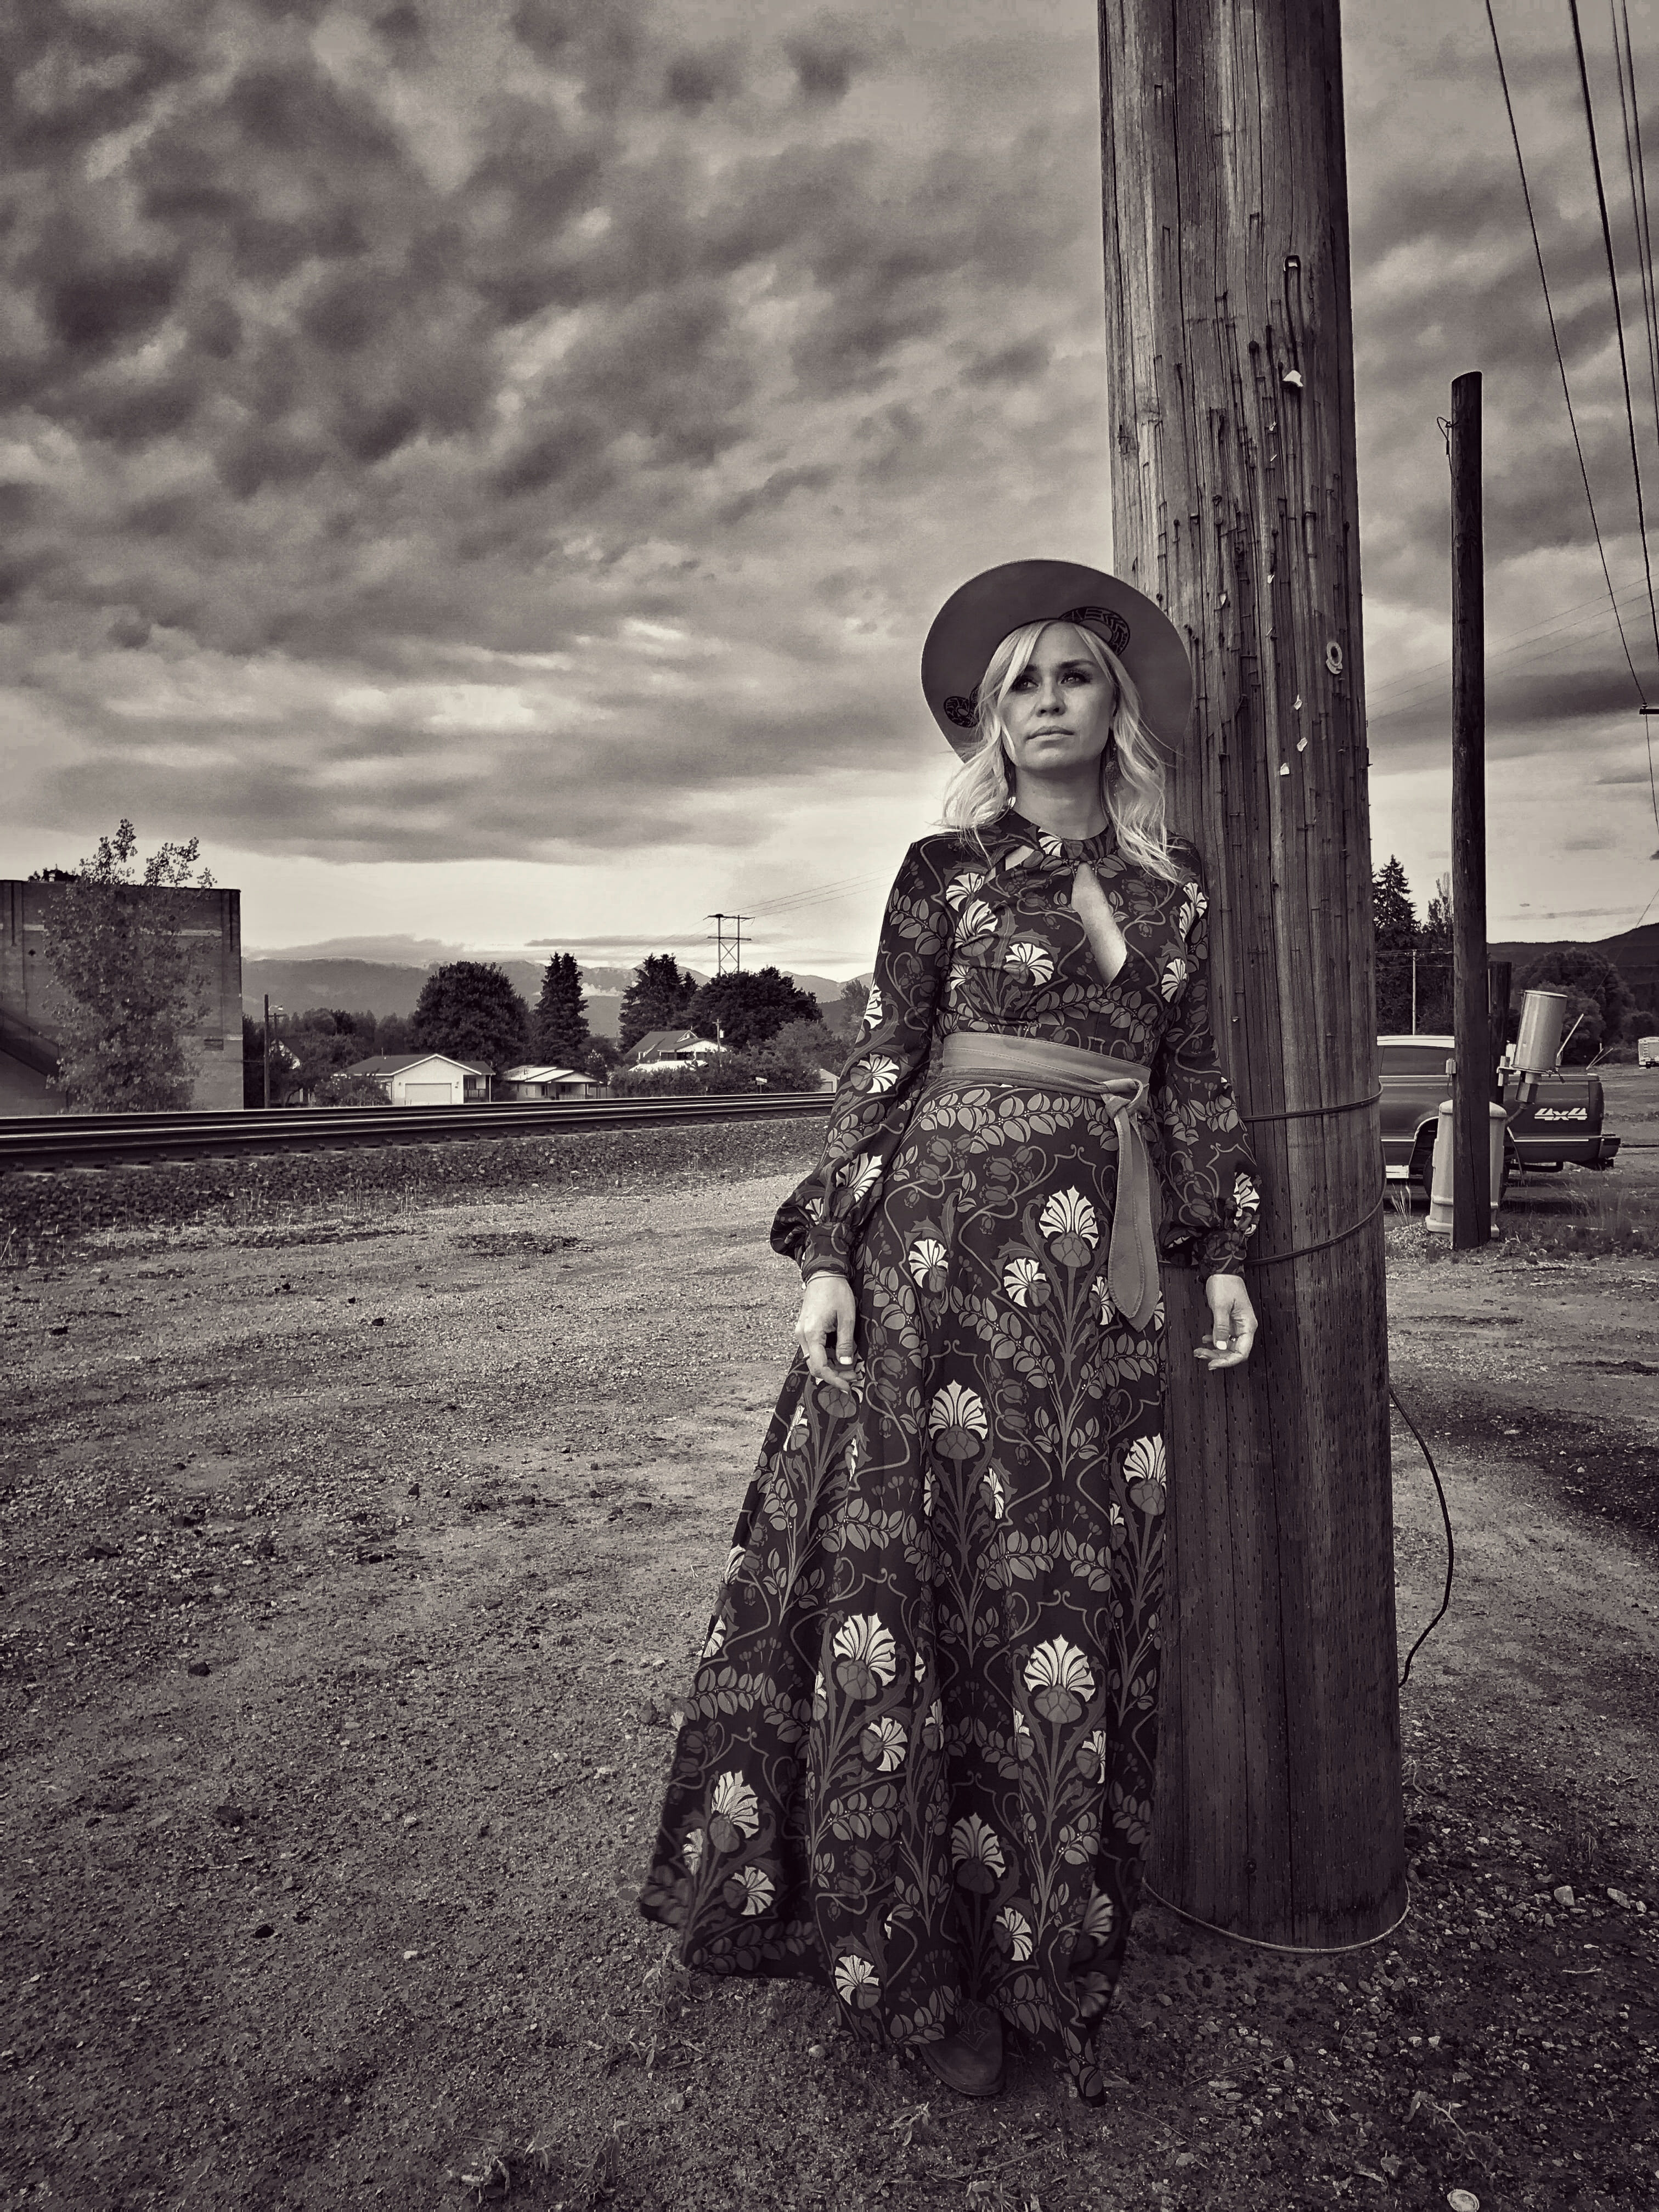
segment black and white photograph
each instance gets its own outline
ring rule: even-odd
[[[0,9],[0,2212],[1627,2212],[1659,2203],[1659,5],[1644,0],[10,0]]]

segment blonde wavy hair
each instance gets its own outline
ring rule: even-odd
[[[1133,863],[1170,882],[1182,881],[1186,872],[1171,854],[1167,822],[1166,777],[1162,757],[1142,717],[1138,689],[1118,657],[1092,629],[1071,623],[1088,654],[1115,685],[1116,702],[1101,766],[1101,798],[1121,850]],[[977,690],[979,744],[953,775],[945,791],[943,814],[945,826],[967,830],[983,846],[982,831],[1013,803],[1013,785],[1001,707],[1014,683],[1025,672],[1048,621],[1017,628],[994,651]]]

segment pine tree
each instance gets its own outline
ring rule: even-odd
[[[580,966],[573,954],[555,952],[547,963],[533,1021],[533,1051],[541,1064],[574,1070],[583,1069],[591,1045]]]
[[[619,1018],[619,1042],[624,1053],[653,1030],[687,1027],[690,1006],[699,989],[695,977],[682,969],[672,954],[649,956],[635,971],[635,980],[623,994]]]
[[[1376,1021],[1382,1034],[1401,1033],[1412,1026],[1412,955],[1418,943],[1419,926],[1404,868],[1397,856],[1392,854],[1372,878],[1376,981]]]

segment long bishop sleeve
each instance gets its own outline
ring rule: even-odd
[[[1212,1029],[1206,895],[1195,873],[1182,908],[1184,955],[1165,969],[1166,987],[1175,989],[1171,1012],[1153,1063],[1148,1103],[1162,1141],[1164,1206],[1158,1238],[1165,1262],[1194,1265],[1203,1276],[1237,1273],[1256,1224],[1260,1200],[1257,1168],[1227,1079],[1220,1069]]]
[[[936,1013],[943,1000],[951,942],[951,916],[942,884],[929,860],[929,841],[910,847],[889,896],[874,968],[873,982],[858,1042],[842,1070],[820,1163],[779,1209],[770,1237],[774,1249],[799,1262],[803,1277],[826,1271],[846,1274],[857,1235],[875,1206],[886,1169],[903,1134],[914,1092],[927,1065]]]

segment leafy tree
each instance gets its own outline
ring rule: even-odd
[[[523,1000],[499,964],[463,961],[441,965],[432,971],[422,988],[412,1021],[410,1049],[443,1052],[455,1059],[486,1066],[495,1073],[525,1060],[529,1048],[529,1013]]]
[[[187,1107],[194,1087],[188,1034],[207,1012],[211,995],[198,950],[184,935],[190,903],[180,893],[215,886],[210,872],[198,864],[199,840],[165,843],[138,868],[137,834],[131,820],[122,817],[114,837],[101,836],[95,854],[72,871],[43,870],[32,878],[54,886],[45,908],[48,988],[60,1059],[52,1080],[74,1111],[159,1111]]]
[[[373,1043],[358,1033],[352,1017],[328,1009],[313,1009],[283,1027],[283,1041],[295,1068],[291,1087],[309,1096],[321,1096],[325,1085],[368,1054]]]
[[[619,1066],[623,1054],[617,1041],[597,1033],[591,1037],[584,1064],[585,1071],[591,1079],[602,1082],[609,1079],[612,1071]]]
[[[698,991],[690,1008],[690,1025],[703,1037],[715,1039],[739,1052],[772,1039],[787,1024],[821,1024],[818,1001],[774,967],[714,977]]]
[[[245,1108],[263,1108],[264,1102],[264,1026],[261,1020],[244,1013],[242,1017],[243,1061],[243,1101]],[[282,1018],[273,1015],[270,1067],[270,1103],[273,1107],[283,1104],[302,1087],[299,1056],[284,1044],[279,1033]]]
[[[847,1054],[847,1040],[834,1035],[823,1024],[799,1021],[785,1024],[766,1044],[750,1054],[757,1072],[773,1088],[806,1091],[818,1089],[822,1073],[837,1073]]]
[[[359,1107],[385,1107],[390,1103],[386,1093],[371,1078],[341,1069],[325,1075],[315,1085],[313,1094],[320,1105]]]
[[[863,1021],[869,994],[868,987],[854,978],[843,984],[838,1015],[838,1025],[844,1039],[850,1041],[855,1037]]]
[[[555,953],[547,963],[534,1018],[533,1051],[543,1064],[575,1069],[584,1066],[589,1048],[590,1036],[580,967],[573,954]]]
[[[1596,1001],[1584,992],[1570,987],[1566,988],[1567,1002],[1563,1030],[1564,1043],[1560,1056],[1562,1066],[1585,1066],[1600,1053],[1605,1036],[1603,1018]]]
[[[1602,956],[1585,946],[1570,945],[1543,954],[1528,968],[1519,981],[1520,990],[1533,988],[1564,988],[1592,1001],[1597,1018],[1593,1025],[1587,1018],[1565,1056],[1576,1065],[1593,1055],[1603,1041],[1616,1042],[1624,1032],[1626,1018],[1633,1004],[1633,994],[1616,968]],[[1595,1041],[1586,1048],[1582,1040],[1593,1027]],[[1567,1016],[1569,1027],[1579,1011],[1574,1006]]]
[[[412,1040],[412,1024],[407,1017],[392,1015],[380,1018],[374,1025],[372,1054],[366,1051],[365,1055],[387,1057],[404,1054],[414,1049]]]
[[[1435,892],[1429,903],[1421,940],[1424,950],[1434,953],[1441,953],[1449,959],[1452,952],[1452,933],[1453,914],[1450,877],[1443,874],[1437,879]]]
[[[635,971],[635,980],[623,994],[619,1017],[619,1042],[623,1053],[653,1030],[683,1028],[688,1024],[690,1012],[699,989],[695,977],[681,969],[672,955],[650,955]]]
[[[1643,1036],[1659,1034],[1659,1014],[1645,1007],[1634,1006],[1626,1013],[1623,1035],[1626,1041],[1632,1043]]]

